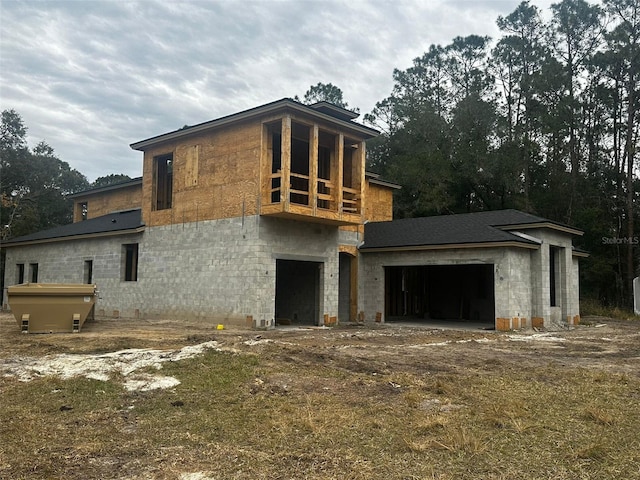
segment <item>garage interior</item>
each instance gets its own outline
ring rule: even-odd
[[[319,324],[320,310],[320,276],[322,272],[322,263],[318,262],[276,259],[276,292],[275,305],[276,325],[303,325],[310,326]]]
[[[431,321],[460,322],[472,322],[482,324],[491,329],[495,324],[494,264],[465,264],[463,265],[434,265],[385,267],[385,320],[390,322],[397,321],[413,321],[427,324]]]

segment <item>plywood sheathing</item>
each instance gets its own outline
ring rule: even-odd
[[[349,210],[343,208],[343,168],[345,143],[358,145],[353,155],[354,163],[349,173],[356,185],[349,185],[359,192],[364,178],[364,141],[345,137],[344,133],[332,124],[303,116],[293,114],[280,117],[271,117],[263,119],[261,152],[262,158],[260,167],[261,177],[261,199],[260,212],[265,215],[294,216],[298,215],[312,217],[314,221],[329,223],[346,223],[361,224],[363,220],[362,205],[357,205],[355,209],[349,203]],[[292,204],[289,200],[290,187],[288,178],[290,170],[291,138],[292,132],[296,131],[298,126],[298,136],[305,129],[304,139],[308,139],[309,149],[309,185],[308,189],[309,201],[308,205]],[[318,166],[318,146],[328,147],[330,151],[330,171],[327,178],[320,178]],[[281,173],[273,172],[272,161],[274,146],[272,145],[274,132],[281,133]],[[273,203],[271,194],[273,189],[271,181],[275,175],[281,175],[280,203]],[[320,193],[319,184],[325,184],[329,189],[324,193]],[[319,200],[327,201],[328,208],[321,207]],[[362,195],[358,194],[357,201],[362,203]]]
[[[255,215],[258,209],[259,181],[259,171],[262,133],[260,124],[250,123],[242,123],[204,134],[198,135],[183,141],[179,144],[169,143],[144,153],[142,208],[144,222],[150,226],[174,224],[237,217],[244,215]],[[153,165],[154,157],[169,153],[173,154],[173,192],[172,209],[152,211],[153,181]]]
[[[345,138],[345,131],[330,122],[293,112],[251,119],[211,131],[197,134],[158,146],[144,153],[142,199],[143,221],[150,226],[209,220],[261,213],[311,217],[311,221],[363,224],[366,193],[359,198],[360,206],[357,212],[341,212],[343,177],[343,155],[346,142],[359,146],[353,152],[352,185],[361,191],[365,189],[365,142],[349,132],[349,138]],[[291,140],[292,122],[309,127],[309,136],[312,158],[310,176],[309,192],[312,200],[317,199],[317,144],[322,135],[332,136],[331,209],[319,209],[314,201],[309,206],[289,204]],[[173,153],[173,196],[171,210],[152,210],[153,184],[153,157]],[[281,134],[281,187],[279,204],[271,204],[272,175],[271,162],[273,147],[270,129]],[[381,193],[379,201],[388,202],[386,206],[375,204],[371,218],[391,219],[391,192]]]
[[[393,190],[390,188],[368,182],[366,182],[365,191],[365,220],[373,222],[382,221],[389,221],[393,219]]]
[[[95,193],[93,194],[89,193],[74,200],[74,217],[73,221],[77,222],[82,220],[82,203],[87,202],[87,219],[98,217],[117,211],[138,208],[142,206],[142,189],[141,185],[135,185],[117,189]]]

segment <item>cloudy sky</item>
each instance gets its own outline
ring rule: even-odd
[[[288,0],[138,1],[30,1],[0,0],[0,110],[15,109],[28,127],[29,146],[45,139],[59,157],[93,181],[100,176],[121,172],[133,177],[141,175],[142,153],[131,150],[128,144],[182,127],[199,123],[286,97],[303,96],[308,88],[320,82],[340,86],[349,105],[366,113],[391,92],[393,68],[405,69],[432,44],[447,45],[454,37],[476,34],[498,37],[496,18],[513,12],[520,0]],[[552,1],[531,1],[546,12]]]

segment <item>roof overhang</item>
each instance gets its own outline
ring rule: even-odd
[[[328,113],[334,117],[340,118],[346,120],[353,120],[361,115],[357,112],[343,108],[326,101],[322,101],[309,105],[313,109],[320,111]]]
[[[519,224],[513,224],[501,226],[497,225],[494,227],[505,231],[514,230],[531,229],[535,229],[546,228],[563,232],[568,233],[574,235],[581,236],[585,233],[583,231],[569,226],[548,221],[549,222],[542,222]]]
[[[67,198],[73,199],[109,191],[118,190],[125,188],[136,187],[142,185],[142,177],[138,177],[127,181],[101,187],[94,188],[86,190],[67,195]]]
[[[574,248],[572,251],[572,256],[582,258],[586,258],[590,257],[590,253],[586,251]]]
[[[121,236],[131,234],[135,234],[142,233],[145,229],[145,225],[125,230],[120,230],[103,232],[82,234],[51,238],[13,242],[10,241],[1,243],[3,248],[17,247],[33,245],[54,243],[61,242],[88,239],[116,236]]]
[[[366,171],[365,176],[366,180],[370,183],[394,189],[402,189],[402,186],[382,179],[380,179],[380,175],[372,172]]]
[[[262,116],[272,115],[279,112],[291,111],[339,125],[347,131],[367,139],[380,135],[378,131],[360,124],[339,118],[293,100],[285,98],[274,102],[206,122],[153,137],[130,144],[131,149],[142,151],[163,143],[176,140],[213,129],[224,127],[242,121]]]
[[[362,245],[359,249],[362,253],[377,252],[417,251],[434,250],[468,249],[487,248],[506,248],[522,248],[534,250],[539,248],[540,245],[515,241],[501,241],[499,242],[487,242],[469,243],[447,244],[425,245],[403,246],[395,246],[366,248],[366,243]]]

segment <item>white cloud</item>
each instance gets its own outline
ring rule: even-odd
[[[16,109],[28,127],[30,145],[44,138],[62,159],[91,179],[112,173],[141,175],[141,154],[128,148],[130,143],[182,127],[205,121],[285,97],[302,96],[309,86],[321,82],[340,86],[348,103],[366,113],[391,92],[393,68],[405,69],[432,44],[447,44],[456,36],[475,34],[497,36],[496,18],[515,10],[518,0],[453,0],[350,1],[344,0],[171,2],[149,1],[125,1],[1,2],[2,21],[0,25],[0,109]],[[537,2],[544,9],[549,3]]]

